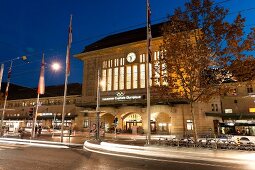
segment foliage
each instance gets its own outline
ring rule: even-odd
[[[249,57],[243,60],[237,60],[233,61],[229,67],[228,68],[232,74],[235,79],[239,82],[241,82],[250,81],[255,79],[255,58],[253,57]]]
[[[229,72],[226,70],[231,63],[234,63],[238,60],[243,60],[248,57],[246,52],[254,50],[255,44],[255,28],[247,35],[244,32],[244,27],[245,19],[239,13],[232,22],[226,20],[229,11],[223,7],[219,6],[210,0],[191,0],[191,2],[186,3],[184,11],[179,8],[175,10],[174,15],[170,16],[168,21],[162,29],[163,33],[163,42],[161,46],[161,56],[158,61],[154,61],[154,65],[162,65],[161,69],[155,68],[161,75],[167,83],[165,87],[159,86],[158,87],[163,93],[167,93],[172,98],[185,98],[191,105],[191,110],[193,117],[193,121],[195,125],[193,106],[193,102],[209,100],[214,94],[218,94],[222,87],[221,85],[224,80],[229,77]],[[161,74],[167,72],[167,77],[166,74]]]
[[[246,52],[254,50],[255,44],[255,28],[247,35],[244,32],[244,27],[245,19],[239,13],[236,17],[233,22],[227,21],[225,19],[229,11],[223,7],[216,5],[210,0],[190,0],[192,1],[185,4],[185,13],[179,8],[175,10],[174,15],[169,16],[169,21],[163,26],[163,42],[161,46],[161,57],[159,61],[154,61],[154,65],[165,65],[160,69],[155,67],[155,70],[160,70],[161,77],[163,77],[167,83],[168,90],[170,90],[173,97],[183,97],[189,101],[194,102],[198,101],[202,98],[210,97],[215,93],[219,91],[214,88],[220,86],[224,79],[229,77],[228,71],[225,69],[230,69],[229,65],[233,62],[231,71],[238,67],[237,61],[245,60],[249,57]],[[167,76],[163,75],[162,72],[167,73]]]

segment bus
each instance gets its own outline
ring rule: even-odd
[[[220,123],[219,126],[219,132],[220,136],[225,135],[225,136],[229,136],[236,141],[237,141],[242,138],[248,138],[250,141],[255,142],[255,122],[253,121],[238,121],[238,120],[234,122],[228,122]]]

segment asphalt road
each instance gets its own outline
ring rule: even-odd
[[[97,153],[93,153],[77,148],[65,149],[51,148],[35,147],[23,145],[14,145],[0,144],[0,170],[46,170],[50,169],[55,170],[96,170],[160,170],[168,169],[166,170],[217,170],[228,170],[239,169],[237,170],[253,169],[255,168],[248,165],[221,163],[220,164],[216,163],[208,162],[190,161],[179,159],[158,160],[157,158],[146,158],[124,157],[108,155]]]

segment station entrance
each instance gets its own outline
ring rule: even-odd
[[[128,115],[124,118],[123,122],[124,128],[122,129],[124,129],[129,133],[133,132],[132,131],[132,130],[137,129],[137,131],[141,130],[142,128],[142,118],[139,114],[135,113],[133,113]]]

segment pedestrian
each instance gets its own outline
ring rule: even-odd
[[[37,133],[38,128],[36,124],[35,129],[35,136]]]
[[[24,130],[21,126],[18,131],[21,139],[23,139],[24,134]]]
[[[38,136],[42,135],[41,134],[42,128],[40,125],[38,131]]]

